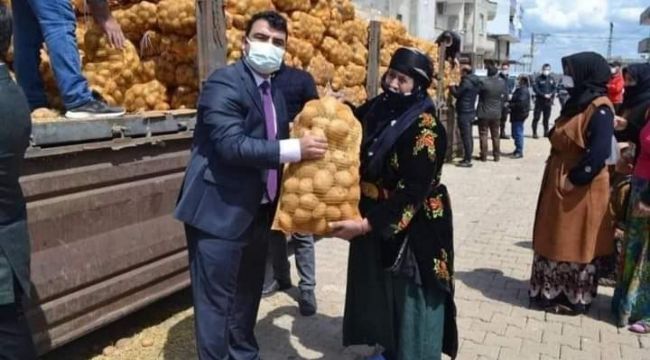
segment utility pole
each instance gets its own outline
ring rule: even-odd
[[[608,42],[607,55],[607,60],[610,61],[612,56],[612,49],[613,33],[613,29],[614,27],[613,22],[610,22],[610,26]]]
[[[534,55],[535,37],[535,33],[531,33],[530,50],[530,55],[529,72],[532,73],[532,69],[534,60]]]

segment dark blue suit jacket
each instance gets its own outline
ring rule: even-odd
[[[272,91],[276,114],[278,135],[276,140],[267,140],[263,106],[260,94],[250,69],[241,61],[216,71],[207,80],[200,95],[191,156],[174,216],[185,223],[222,239],[233,240],[240,239],[255,217],[264,195],[267,169],[281,170],[279,139],[288,138],[289,128],[285,102],[280,90],[272,83]]]

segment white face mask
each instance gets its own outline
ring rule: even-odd
[[[550,75],[550,70],[543,70],[542,73],[545,77],[546,76]]]
[[[613,67],[609,69],[611,69],[611,72],[613,75],[617,73],[617,68]]]
[[[279,70],[282,63],[285,50],[268,42],[251,41],[250,39],[245,39],[249,45],[249,50],[247,56],[246,55],[247,62],[255,71],[263,75],[269,75]]]

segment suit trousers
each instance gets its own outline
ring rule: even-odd
[[[464,151],[463,161],[471,162],[472,158],[473,150],[473,139],[472,134],[473,124],[475,117],[475,113],[458,113],[458,123]]]
[[[537,136],[537,130],[540,117],[543,112],[543,120],[544,136],[548,135],[549,129],[549,124],[552,106],[552,101],[541,100],[535,103],[533,119],[532,126],[533,134]]]
[[[480,157],[482,161],[487,160],[488,144],[488,130],[491,136],[493,147],[493,155],[496,162],[500,159],[500,119],[479,119],[480,152]]]
[[[0,305],[0,359],[5,360],[36,360],[37,356],[31,333],[23,310],[22,291],[17,282],[14,282],[15,296],[17,300],[13,303]]]
[[[264,278],[265,266],[273,209],[271,205],[262,205],[252,223],[239,240],[225,240],[187,225],[186,229],[195,315],[195,325],[198,359],[203,360],[259,360],[259,348],[254,334]]]
[[[315,272],[315,248],[313,235],[307,234],[292,234],[291,243],[293,247],[296,266],[300,279],[298,288],[302,291],[313,291],[316,285]],[[265,280],[265,288],[271,284],[275,280],[282,283],[291,283],[290,268],[287,239],[283,232],[274,231],[269,240],[269,254],[268,256]]]

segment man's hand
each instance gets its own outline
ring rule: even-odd
[[[125,45],[125,37],[120,25],[112,16],[98,25],[102,28],[110,43],[114,48],[119,49],[123,49]]]
[[[317,160],[323,158],[328,148],[327,140],[321,137],[317,137],[307,134],[300,138],[301,160]]]

